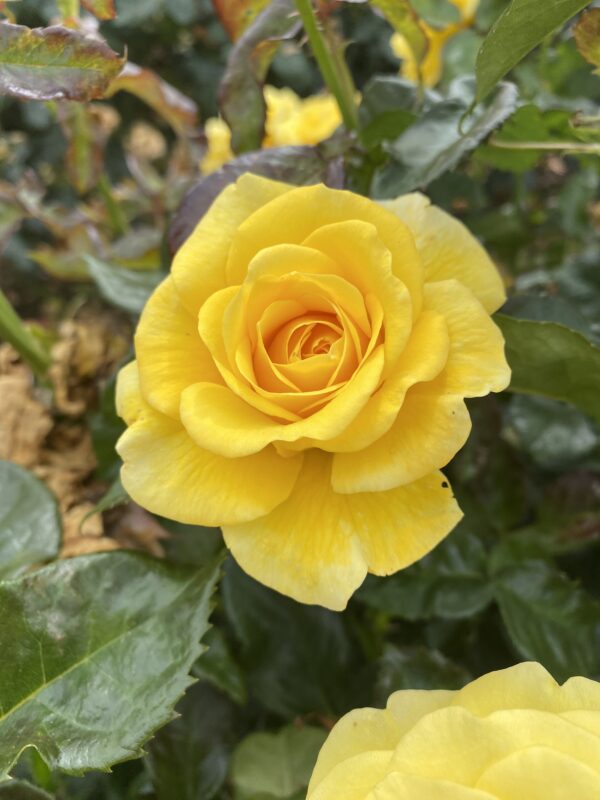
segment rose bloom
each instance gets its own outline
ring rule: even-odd
[[[334,98],[326,93],[302,99],[289,88],[279,89],[268,85],[263,88],[267,112],[265,127],[265,136],[262,146],[266,148],[294,145],[315,145],[329,137],[341,123],[340,111]],[[231,147],[231,132],[225,121],[219,118],[209,118],[206,123],[207,150],[201,164],[202,174],[209,174],[234,157]]]
[[[423,84],[428,87],[434,87],[441,78],[443,66],[442,57],[444,47],[448,41],[462,31],[473,25],[480,0],[448,0],[459,11],[460,21],[449,24],[440,29],[434,28],[421,20],[420,25],[426,37],[428,48],[425,56],[420,66],[421,78]],[[402,60],[401,72],[402,76],[411,81],[415,82],[419,81],[419,67],[409,43],[401,33],[395,33],[390,40],[390,45],[394,54]]]
[[[488,315],[504,302],[503,283],[485,251],[463,225],[415,193],[385,204],[320,185],[299,188],[247,174],[222,192],[174,258],[171,275],[152,294],[141,317],[135,338],[137,360],[121,370],[117,390],[117,408],[129,427],[118,443],[124,487],[135,501],[155,513],[187,523],[222,527],[225,541],[242,568],[258,580],[298,600],[341,610],[369,571],[384,576],[407,566],[429,552],[462,517],[440,467],[448,463],[470,435],[470,418],[463,399],[505,389],[509,379],[502,335]]]
[[[483,676],[459,691],[404,690],[390,696],[385,710],[366,708],[352,711],[336,724],[320,752],[306,800],[596,800],[600,797],[600,683],[581,677],[572,678],[560,687],[539,663],[525,663]]]

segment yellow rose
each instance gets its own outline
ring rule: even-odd
[[[265,86],[264,93],[267,110],[263,148],[297,145],[315,145],[330,136],[341,123],[341,116],[335,99],[330,95],[324,94],[302,99],[289,88],[280,89],[270,86]],[[209,174],[234,157],[231,147],[231,131],[222,119],[210,118],[206,124],[207,150],[201,164],[202,174]]]
[[[135,338],[137,360],[120,372],[117,407],[129,427],[118,443],[124,486],[135,501],[154,512],[187,523],[222,527],[225,541],[242,568],[262,582],[301,601],[341,610],[368,572],[390,574],[426,555],[456,524],[462,515],[439,468],[450,460],[469,436],[470,418],[463,399],[505,389],[509,379],[501,334],[488,315],[504,302],[503,283],[486,253],[465,227],[417,193],[384,204],[320,185],[299,188],[246,174],[222,192],[175,257],[171,273],[147,302]]]
[[[600,683],[576,676],[560,687],[539,663],[525,663],[481,677],[459,691],[400,690],[389,698],[386,710],[358,709],[339,720],[320,752],[306,800],[596,800],[600,797]]]
[[[426,36],[428,47],[427,52],[420,66],[422,84],[428,87],[435,86],[441,78],[443,65],[442,56],[445,43],[458,33],[472,25],[480,0],[449,0],[460,12],[460,22],[450,24],[441,29],[433,28],[421,19],[420,24]],[[396,56],[402,60],[401,73],[406,79],[415,82],[419,81],[419,68],[412,50],[407,40],[400,33],[395,33],[392,37],[390,43],[392,50]]]

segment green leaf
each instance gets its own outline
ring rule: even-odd
[[[226,70],[221,83],[220,96],[221,111],[232,132],[231,145],[234,152],[239,153],[260,149],[263,141],[266,109],[262,88],[269,66],[279,46],[280,41],[295,34],[300,24],[292,0],[274,0],[261,11],[238,39],[230,53]]]
[[[507,359],[512,371],[510,391],[543,396],[571,403],[596,420],[600,420],[600,347],[593,344],[580,333],[554,322],[540,322],[513,318],[498,313],[494,318],[505,338]]]
[[[317,756],[327,736],[324,730],[308,726],[301,728],[288,726],[275,733],[254,733],[244,739],[234,753],[232,763],[231,778],[236,791],[236,800],[252,800],[256,795],[265,794],[277,800],[288,800],[297,793],[307,788]]]
[[[373,186],[374,195],[379,198],[393,197],[426,185],[457,165],[463,156],[478,145],[492,130],[500,125],[514,110],[517,98],[516,86],[507,83],[503,84],[489,104],[477,106],[469,116],[465,119],[472,95],[472,82],[470,78],[457,80],[452,87],[461,94],[431,105],[399,138],[385,146],[394,161],[376,173]]]
[[[228,772],[231,746],[236,733],[237,723],[235,709],[227,698],[203,682],[190,688],[176,709],[180,717],[158,732],[149,744],[147,762],[151,777],[156,800],[212,800],[223,784]]]
[[[240,645],[239,660],[245,670],[251,698],[256,698],[269,710],[284,717],[312,712],[339,714],[361,703],[357,688],[358,674],[356,649],[345,628],[342,616],[318,607],[299,604],[263,586],[243,573],[230,559],[226,565],[221,591],[225,613]]]
[[[103,42],[67,28],[59,26],[33,29],[0,21],[0,94],[8,94],[25,100],[68,100],[85,101],[102,96],[113,78],[119,73],[123,65],[122,59]]]
[[[452,690],[462,688],[472,678],[468,672],[438,651],[421,646],[407,646],[399,647],[392,644],[387,644],[378,665],[377,690],[378,701],[383,705],[392,693],[399,690],[412,689],[434,690],[443,689]]]
[[[508,409],[507,424],[517,435],[521,449],[527,453],[537,465],[544,469],[556,470],[580,464],[600,446],[600,434],[596,425],[587,417],[571,406],[545,398],[520,395],[513,398]]]
[[[372,149],[387,140],[394,140],[415,121],[417,101],[415,85],[400,78],[388,76],[377,76],[371,79],[363,91],[359,114],[361,129],[360,137],[362,142],[368,149]]]
[[[209,648],[207,652],[194,667],[193,675],[210,682],[237,703],[243,706],[247,701],[247,692],[244,673],[234,659],[224,635],[220,629],[212,628],[204,639]]]
[[[459,11],[458,5],[454,5],[450,0],[412,0],[412,6],[417,13],[424,21],[433,26],[438,27],[444,27],[447,25],[459,23],[461,20],[461,15]]]
[[[534,560],[516,564],[501,571],[495,578],[494,590],[501,614],[511,640],[519,654],[524,658],[539,661],[561,682],[574,675],[592,676],[600,671],[600,605],[579,588],[563,574],[550,564]]]
[[[110,303],[133,313],[140,313],[151,294],[165,276],[161,271],[135,270],[112,265],[86,254],[85,259],[91,275],[98,286],[102,294]]]
[[[51,795],[27,782],[19,780],[12,780],[7,782],[0,784],[0,800],[52,800]]]
[[[7,297],[0,288],[0,337],[10,343],[37,374],[43,376],[50,365],[50,356],[43,349],[14,310]]]
[[[483,100],[500,80],[532,50],[554,31],[560,27],[589,4],[589,0],[512,0],[511,4],[497,20],[484,41],[478,54],[476,67],[477,85],[477,101]]]
[[[600,8],[592,8],[581,17],[574,29],[574,36],[579,51],[585,59],[600,70]]]
[[[201,571],[183,571],[135,554],[115,552],[59,562],[20,579],[0,584],[0,709],[0,775],[5,775],[25,748],[34,746],[49,766],[77,774],[90,769],[105,769],[117,762],[138,757],[145,739],[173,717],[172,707],[192,681],[188,671],[203,649],[200,640],[207,630],[210,601],[219,570],[214,567]]]
[[[436,617],[448,619],[459,619],[472,616],[485,608],[491,600],[491,591],[487,577],[485,549],[478,537],[468,531],[462,524],[429,555],[413,566],[385,579],[369,577],[358,593],[358,598],[370,606],[391,615],[410,620],[418,620]]]
[[[6,461],[0,461],[0,579],[17,576],[31,566],[55,557],[59,550],[61,538],[61,523],[55,498],[42,482],[29,472],[21,467]]]

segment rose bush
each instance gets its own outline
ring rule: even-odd
[[[379,575],[391,574],[427,554],[455,525],[462,515],[441,469],[467,440],[471,421],[463,399],[504,389],[510,379],[501,334],[488,315],[504,302],[503,282],[485,251],[461,224],[415,193],[384,204],[321,185],[298,188],[247,174],[222,192],[175,257],[171,274],[152,295],[142,315],[135,339],[137,360],[120,372],[117,394],[118,410],[129,426],[119,442],[123,484],[135,501],[154,512],[187,523],[222,527],[226,543],[241,566],[256,579],[298,600],[341,610],[369,571]]]
[[[330,94],[319,94],[303,99],[289,88],[278,88],[268,85],[263,88],[266,107],[265,136],[262,144],[263,148],[280,147],[291,145],[315,145],[330,136],[341,123],[341,115],[335,99]],[[207,150],[201,164],[201,171],[205,174],[212,172],[234,157],[231,147],[231,132],[226,122],[220,118],[213,117],[206,121],[205,130],[207,141]]]
[[[560,687],[541,665],[529,662],[485,675],[459,691],[430,691],[406,690],[393,693],[383,711],[369,708],[352,711],[337,723],[322,749],[311,780],[307,800],[507,800],[596,800],[600,795],[600,683],[576,676]]]

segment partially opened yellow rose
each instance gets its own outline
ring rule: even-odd
[[[308,791],[307,800],[598,800],[600,796],[600,683],[576,676],[560,687],[539,663],[525,663],[483,676],[459,691],[402,690],[391,696],[384,711],[369,708],[352,711],[338,722],[321,750]]]
[[[396,56],[402,60],[401,71],[402,76],[411,81],[418,82],[420,73],[422,83],[428,87],[436,86],[442,76],[443,64],[443,48],[449,40],[460,32],[473,25],[477,9],[479,5],[479,0],[448,0],[459,11],[460,21],[445,26],[439,29],[433,27],[421,20],[420,25],[426,37],[428,49],[420,67],[408,42],[403,35],[396,33],[392,36],[390,43],[392,50]]]
[[[118,443],[124,486],[136,502],[157,513],[187,523],[222,527],[225,541],[244,570],[260,581],[301,601],[341,610],[368,571],[384,576],[409,565],[430,551],[456,524],[462,515],[440,468],[448,462],[469,436],[470,418],[463,399],[505,389],[509,379],[501,333],[488,316],[504,301],[503,283],[485,251],[461,224],[415,193],[382,205],[357,195],[319,185],[298,188],[247,174],[224,190],[176,255],[171,274],[152,295],[142,315],[135,339],[137,360],[120,372],[117,410],[130,426]]]
[[[329,94],[316,95],[303,99],[288,88],[278,88],[268,85],[263,88],[267,111],[263,144],[264,148],[298,145],[315,145],[329,137],[341,123],[341,115],[335,99]],[[211,118],[206,121],[205,130],[207,141],[207,149],[201,164],[201,171],[205,174],[212,172],[234,157],[231,147],[231,131],[223,119]]]

